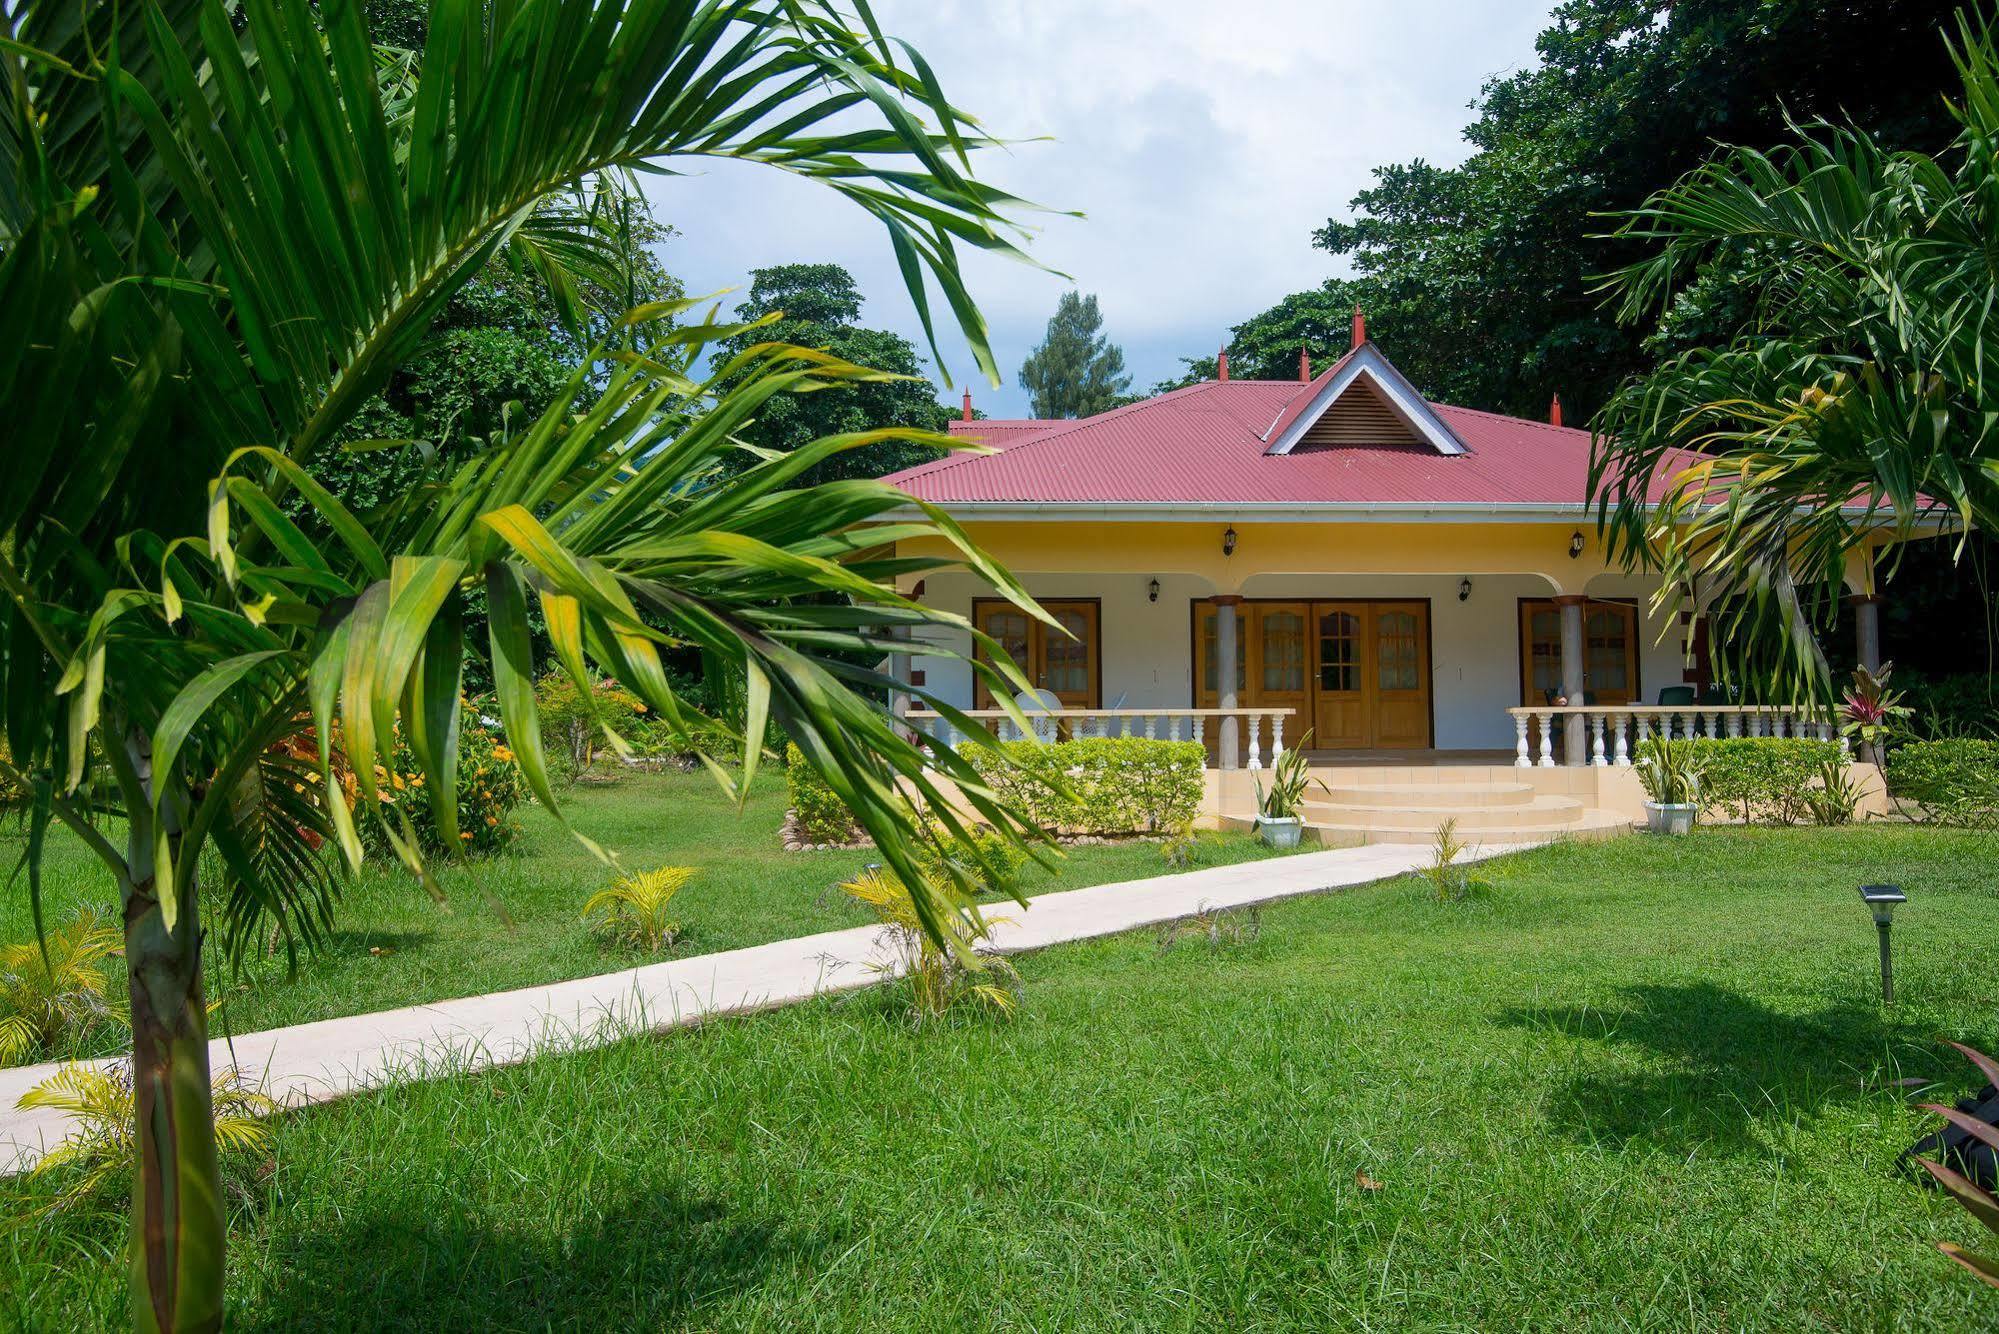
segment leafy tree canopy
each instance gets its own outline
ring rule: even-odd
[[[896,333],[859,326],[864,299],[849,271],[834,263],[799,263],[753,270],[749,297],[735,308],[743,322],[778,317],[731,339],[723,349],[728,356],[760,343],[778,342],[825,351],[845,361],[902,378],[850,383],[832,391],[775,399],[737,435],[748,444],[785,453],[827,436],[899,427],[943,433],[951,415],[924,374],[925,362],[911,342]],[[938,450],[908,439],[882,441],[829,458],[807,477],[812,481],[879,476],[938,457]]]
[[[1102,334],[1103,321],[1096,296],[1071,292],[1062,295],[1041,344],[1030,353],[1019,372],[1019,384],[1031,393],[1031,413],[1038,418],[1082,418],[1119,406],[1130,386],[1122,350]]]
[[[1346,350],[1346,317],[1358,301],[1372,331],[1423,391],[1440,400],[1537,418],[1558,392],[1578,420],[1595,411],[1624,377],[1646,369],[1659,354],[1736,328],[1745,310],[1729,255],[1712,257],[1709,281],[1694,284],[1662,324],[1621,327],[1598,293],[1596,277],[1638,257],[1631,245],[1595,239],[1611,228],[1602,215],[1630,209],[1707,158],[1716,142],[1765,143],[1784,137],[1785,119],[1838,118],[1899,147],[1935,150],[1954,130],[1939,93],[1956,82],[1937,32],[1957,6],[1943,0],[1567,0],[1538,40],[1540,64],[1486,84],[1466,136],[1475,151],[1461,166],[1446,168],[1419,160],[1378,168],[1374,185],[1352,200],[1353,218],[1331,220],[1314,235],[1322,250],[1349,259],[1355,274],[1298,294],[1238,327],[1231,357],[1241,375],[1293,375],[1301,341],[1319,358]]]

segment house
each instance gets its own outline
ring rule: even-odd
[[[993,452],[955,454],[886,479],[957,518],[1068,630],[1066,637],[1038,625],[967,573],[933,574],[920,583],[921,601],[962,614],[1004,646],[1040,690],[1063,735],[1134,731],[1202,739],[1220,772],[1263,766],[1281,749],[1305,742],[1334,777],[1364,771],[1380,786],[1429,780],[1445,765],[1455,785],[1487,780],[1598,810],[1613,769],[1615,808],[1636,810],[1629,758],[1643,734],[1832,734],[1828,720],[1716,701],[1706,682],[1699,619],[1664,616],[1652,605],[1658,579],[1607,563],[1588,502],[1591,435],[1559,420],[1531,421],[1426,401],[1367,334],[1357,311],[1351,351],[1315,376],[1302,353],[1296,381],[1232,381],[1223,354],[1217,378],[1082,420],[970,421],[952,427]],[[956,707],[994,714],[966,663],[913,649],[896,671]],[[1877,611],[1859,565],[1854,570],[1863,659],[1878,658]],[[916,707],[913,722],[935,727],[934,714]],[[1216,784],[1223,807],[1238,787]]]

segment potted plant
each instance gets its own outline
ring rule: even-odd
[[[1256,827],[1260,839],[1271,848],[1293,848],[1300,844],[1302,832],[1301,806],[1308,789],[1315,784],[1325,791],[1325,783],[1311,777],[1305,750],[1313,735],[1308,731],[1295,748],[1281,754],[1270,770],[1271,784],[1266,790],[1260,777],[1252,775],[1257,797]]]
[[[1682,835],[1689,833],[1697,820],[1702,766],[1692,741],[1671,741],[1654,737],[1642,742],[1634,767],[1648,797],[1645,803],[1649,829],[1655,833]]]

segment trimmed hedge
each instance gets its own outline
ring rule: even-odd
[[[856,821],[844,803],[806,759],[795,743],[786,743],[787,786],[791,809],[796,817],[800,834],[810,843],[844,843],[853,840],[857,827]]]
[[[964,747],[959,753],[972,762],[1002,800],[1044,829],[1091,835],[1133,834],[1185,828],[1198,813],[1205,791],[1205,750],[1202,744],[1130,738],[1084,738],[1050,745],[1027,740],[1002,743],[1014,765],[1005,764],[981,747]],[[1068,789],[1067,797],[1055,789],[1052,778]]]
[[[1728,739],[1696,739],[1693,744],[1700,772],[1702,806],[1743,820],[1795,824],[1811,819],[1810,793],[1818,784],[1822,769],[1829,764],[1843,768],[1849,762],[1837,742],[1803,738],[1736,738]]]
[[[1942,823],[1988,827],[1999,825],[1999,741],[1974,738],[1955,738],[1907,744],[1892,751],[1887,759],[1887,779],[1892,796],[1918,804],[1927,818]]]

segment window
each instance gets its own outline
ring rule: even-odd
[[[1621,601],[1592,601],[1583,607],[1583,647],[1585,687],[1590,702],[1602,705],[1632,704],[1640,699],[1637,645],[1637,616],[1635,604]],[[1523,704],[1541,704],[1563,693],[1560,607],[1548,600],[1526,600],[1521,603],[1521,640]]]

